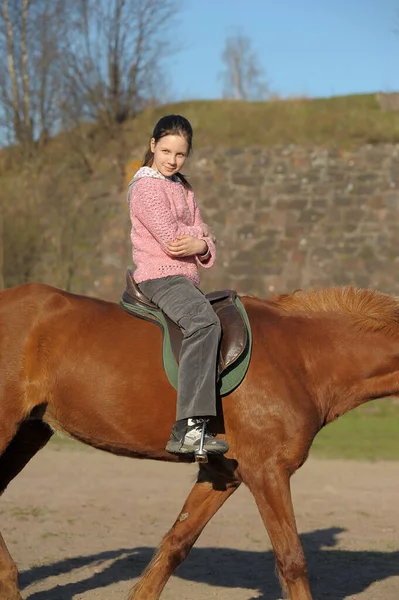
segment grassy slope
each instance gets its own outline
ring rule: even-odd
[[[126,125],[125,130],[134,140],[147,139],[155,121],[162,115],[173,112],[179,112],[191,120],[195,132],[195,147],[220,145],[233,147],[252,146],[279,146],[289,144],[336,146],[349,146],[366,143],[393,142],[399,141],[399,112],[390,112],[382,111],[374,94],[306,100],[307,99],[249,103],[234,101],[194,101],[162,106],[147,110],[134,121]]]
[[[190,119],[195,131],[194,148],[222,146],[235,147],[260,146],[264,147],[296,145],[346,148],[369,143],[399,142],[399,111],[382,111],[374,94],[316,99],[279,100],[264,102],[221,101],[190,101],[148,108],[136,118],[111,132],[101,131],[94,126],[86,126],[75,135],[62,133],[51,140],[40,154],[41,166],[72,165],[82,158],[75,148],[82,146],[82,134],[95,152],[96,168],[101,172],[110,167],[110,157],[128,163],[130,159],[140,159],[157,119],[168,113],[180,113]],[[7,149],[0,153],[0,182],[17,174],[21,166],[17,149]]]

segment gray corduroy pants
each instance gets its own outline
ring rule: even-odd
[[[175,323],[180,327],[183,333],[183,339],[179,359],[178,386],[176,420],[204,416],[216,416],[216,373],[218,348],[221,332],[221,326],[218,318],[204,294],[188,278],[179,275],[144,281],[138,285],[142,292],[153,302]]]

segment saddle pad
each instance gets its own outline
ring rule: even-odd
[[[173,354],[171,347],[168,330],[164,316],[160,311],[154,311],[147,307],[129,304],[122,300],[119,305],[127,312],[140,318],[148,319],[147,315],[151,315],[150,319],[155,323],[160,326],[163,332],[163,363],[166,374],[171,385],[177,390],[178,374],[178,365]],[[238,297],[234,300],[245,322],[248,333],[248,341],[247,346],[239,358],[228,368],[222,372],[217,385],[217,391],[222,396],[226,395],[233,391],[242,381],[245,375],[249,365],[251,355],[252,343],[252,337],[250,324],[248,316],[242,303]]]

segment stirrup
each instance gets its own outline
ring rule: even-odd
[[[201,434],[199,449],[194,452],[195,461],[198,463],[207,463],[208,461],[208,453],[204,448],[205,429],[206,427],[206,420],[204,419],[202,423],[202,427]]]

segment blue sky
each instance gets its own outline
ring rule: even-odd
[[[277,0],[182,0],[178,31],[171,32],[182,46],[182,50],[167,62],[171,76],[170,99],[220,98],[222,94],[222,82],[219,75],[222,70],[221,54],[227,36],[239,32],[250,38],[260,66],[265,70],[272,90],[284,97],[295,96],[324,97],[354,93],[399,91],[399,32],[399,0]]]

